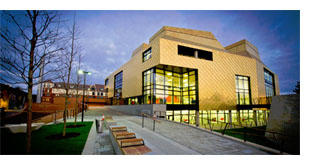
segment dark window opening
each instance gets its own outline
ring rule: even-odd
[[[213,61],[213,53],[208,51],[200,50],[198,50],[198,58],[208,60]]]
[[[179,55],[191,57],[203,59],[213,61],[213,54],[212,52],[199,49],[196,49],[192,48],[179,45],[178,46],[178,53]]]
[[[192,57],[195,57],[195,49],[183,46],[178,45],[178,54],[180,55]]]

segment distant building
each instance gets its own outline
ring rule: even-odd
[[[51,99],[54,97],[64,97],[65,95],[65,83],[61,82],[56,82],[48,81],[44,83],[43,84],[43,91],[42,102],[50,102],[50,98]],[[93,85],[85,85],[85,96],[87,96],[89,98],[106,98],[107,95],[104,89],[106,87],[103,85],[99,84],[95,84]],[[69,84],[69,97],[75,97],[77,93],[80,96],[84,95],[83,94],[83,84],[80,84],[77,88],[77,84]]]
[[[7,109],[11,109],[18,110],[23,109],[25,103],[27,99],[27,93],[25,92],[20,88],[14,88],[8,85],[0,83],[0,108]]]

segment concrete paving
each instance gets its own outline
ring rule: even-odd
[[[138,138],[143,138],[147,146],[153,150],[152,154],[161,155],[197,155],[201,154],[212,155],[264,155],[269,153],[243,143],[229,139],[195,128],[178,123],[162,120],[160,122],[156,122],[155,132],[152,131],[153,125],[153,121],[150,119],[145,119],[145,124],[143,129],[141,125],[142,119],[138,116],[131,116],[112,110],[105,108],[98,108],[100,109],[86,111],[84,119],[86,121],[94,121],[96,117],[100,117],[103,113],[107,116],[112,116],[119,126],[127,126],[129,132],[134,132]],[[113,148],[108,137],[108,131],[106,130],[102,133],[96,133],[95,123],[94,123],[84,149],[83,154],[89,154],[93,155],[102,154],[114,154]]]
[[[164,155],[196,155],[201,154],[191,149],[187,148],[187,147],[165,137],[161,135],[146,128],[142,128],[141,125],[131,121],[127,119],[127,116],[113,116],[113,118],[117,123],[120,126],[126,126],[128,130],[128,132],[133,132],[135,133],[137,138],[143,138],[146,145],[148,147],[152,150],[152,152],[147,154]]]

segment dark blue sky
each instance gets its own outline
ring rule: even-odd
[[[77,11],[77,21],[82,32],[81,41],[84,51],[83,68],[94,73],[88,78],[90,83],[104,83],[104,79],[111,73],[130,59],[132,51],[138,47],[143,42],[148,43],[149,38],[164,25],[208,31],[212,32],[222,45],[226,46],[243,39],[247,39],[258,48],[262,61],[273,71],[279,76],[280,90],[282,94],[291,92],[300,77],[300,15],[299,11]],[[64,14],[74,13],[72,11],[63,11]]]

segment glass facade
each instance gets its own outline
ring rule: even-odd
[[[236,92],[237,104],[242,105],[247,105],[251,104],[251,100],[250,85],[250,78],[246,76],[236,75]]]
[[[265,69],[264,70],[264,75],[265,83],[266,97],[270,97],[275,95],[274,88],[274,77],[272,73]]]
[[[151,58],[152,54],[152,49],[150,48],[148,49],[147,50],[143,52],[143,62],[144,62],[149,59]]]
[[[209,129],[211,125],[212,129],[222,129],[224,128],[226,123],[230,123],[230,119],[235,128],[246,126],[249,127],[261,126],[266,125],[268,119],[268,115],[269,111],[267,110],[238,110],[240,111],[234,110],[199,110],[199,124],[201,128],[205,128]],[[166,119],[168,120],[195,125],[196,121],[196,117],[195,110],[167,110],[166,113]]]
[[[197,71],[195,70],[187,71],[182,73],[178,72],[170,71],[163,69],[153,68],[143,72],[143,98],[144,104],[187,104],[189,105],[196,104],[197,94],[198,89],[197,88]]]
[[[196,121],[196,110],[167,110],[166,113],[166,119],[169,120],[178,122],[185,123],[193,125],[195,125]]]
[[[123,77],[123,73],[122,71],[120,72],[119,73],[115,75],[114,80],[114,96],[118,98],[122,97],[122,91]]]

